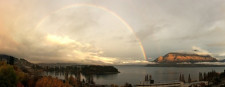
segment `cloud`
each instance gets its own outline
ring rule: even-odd
[[[24,0],[24,2],[17,2],[9,1],[0,3],[0,9],[2,13],[0,17],[0,54],[6,54],[21,58],[24,58],[32,62],[38,63],[41,62],[63,62],[95,64],[116,64],[121,61],[141,59],[145,60],[144,59],[141,50],[140,50],[138,42],[128,43],[130,40],[134,40],[136,38],[119,19],[108,12],[94,7],[84,6],[68,8],[61,10],[56,10],[72,3],[65,3],[53,2],[56,4],[43,4],[41,2],[52,3],[48,1],[35,1]],[[29,5],[28,2],[32,2]]]
[[[195,51],[193,52],[199,55],[213,55],[209,52],[208,51],[196,46],[192,46],[192,50]]]
[[[71,39],[67,36],[61,37],[62,36],[51,35],[47,35],[46,37],[47,41],[54,43],[65,45],[66,44],[76,43],[76,45],[81,46],[82,46],[82,44],[77,42],[76,41]]]
[[[5,51],[5,53],[19,50],[15,48],[17,47],[16,46],[20,45],[13,39],[14,38],[10,35],[10,31],[6,29],[2,28],[4,27],[0,25],[1,30],[0,35],[0,49]]]
[[[49,55],[43,56],[43,54],[36,55],[38,58],[43,59],[39,62],[44,62],[43,60],[46,59],[50,60],[45,62],[50,62],[50,61],[55,62],[72,62],[88,64],[113,64],[117,62],[117,58],[107,57],[102,56],[103,52],[103,51],[99,49],[94,47],[90,44],[86,43],[82,43],[71,39],[67,36],[62,36],[50,35],[45,36],[46,40],[40,43],[45,44],[46,48],[46,49],[50,49],[52,51],[44,50],[43,50],[42,46],[37,46],[41,48],[35,48],[38,49],[42,49],[43,53],[46,54],[52,54],[54,55]],[[28,56],[31,58],[37,58],[34,56]],[[34,54],[30,54],[28,55],[32,55]],[[27,53],[29,53],[28,51]]]
[[[155,62],[151,62],[143,60],[125,60],[127,61],[123,61],[116,64],[121,65],[142,65],[151,64],[155,64]]]
[[[2,35],[0,39],[1,43],[1,53],[5,53],[11,55],[13,55],[19,57],[28,58],[30,61],[38,63],[39,62],[72,62],[88,64],[112,64],[117,63],[117,58],[106,57],[102,56],[103,52],[97,48],[94,47],[87,43],[82,43],[71,39],[67,36],[45,35],[47,36],[38,37],[34,37],[31,39],[44,38],[46,39],[39,41],[30,41],[29,45],[26,41],[26,44],[28,45],[22,44],[25,42],[19,43],[21,42],[14,42],[10,41],[13,39],[5,37],[4,39]],[[27,41],[27,37],[22,39],[26,39]],[[7,32],[3,32],[6,34],[7,34]],[[13,44],[13,43],[17,43],[18,44]],[[4,41],[6,42],[1,42]]]
[[[183,53],[187,53],[194,54],[192,53],[196,54],[201,55],[206,55],[215,56],[215,54],[210,52],[207,50],[201,48],[197,46],[193,46],[192,45],[191,50],[178,50],[174,52]]]
[[[140,29],[138,32],[137,30],[138,39],[139,37],[142,41],[143,40],[151,36],[154,36],[153,34],[155,34],[159,32],[161,30],[163,30],[161,29],[165,27],[163,25],[151,24],[153,25],[149,25],[148,28]],[[150,37],[152,38],[154,37]]]
[[[114,12],[131,26],[143,44],[148,57],[155,58],[164,54],[178,50],[188,51],[193,50],[200,54],[209,54],[216,56],[224,52],[225,30],[224,32],[225,18],[224,13],[225,5],[223,0],[212,1],[210,0],[201,0],[195,1],[189,0],[185,1],[175,0],[171,1],[157,0],[145,0],[141,1],[135,0],[127,0],[128,4],[127,5],[121,4],[127,1],[116,0],[112,1],[104,0],[95,1],[71,0],[63,1],[47,0],[49,1],[41,0],[26,0],[18,1],[6,0],[8,1],[0,0],[0,12],[1,10],[0,19],[0,53],[8,54],[26,58],[29,60],[38,62],[61,61],[68,56],[68,61],[79,61],[93,63],[102,62],[112,63],[122,59],[123,62],[144,59],[138,43],[136,42],[134,34],[129,31],[117,18],[102,10],[90,7],[77,7],[56,11],[56,10],[69,5],[84,3],[98,5],[106,8]],[[42,22],[38,28],[35,26],[42,21]]]
[[[194,64],[201,64],[214,65],[225,65],[225,62],[198,62]]]
[[[219,42],[217,43],[213,43],[207,44],[208,46],[213,47],[225,47],[225,42]]]

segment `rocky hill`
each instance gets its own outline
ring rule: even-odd
[[[209,55],[201,55],[195,54],[179,53],[169,53],[163,56],[161,56],[154,60],[154,62],[163,63],[174,63],[189,62],[193,63],[196,62],[214,62],[218,61],[217,59],[212,57]]]

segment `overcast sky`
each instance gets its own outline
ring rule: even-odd
[[[184,52],[201,54],[206,55],[210,55],[219,59],[225,58],[225,0],[143,0],[0,0],[0,53],[5,54],[12,55],[20,58],[24,58],[32,62],[38,63],[59,62],[84,63],[95,64],[115,64],[138,63],[146,63],[143,53],[145,54],[149,60],[153,60],[159,56],[162,56],[170,52]],[[143,46],[145,53],[141,50],[140,41]]]

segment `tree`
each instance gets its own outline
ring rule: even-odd
[[[79,87],[79,82],[76,80],[78,79],[76,79],[71,75],[69,78],[69,84],[76,87]]]
[[[34,87],[73,87],[67,83],[64,83],[60,80],[56,78],[52,78],[51,76],[45,77],[47,76],[44,77],[40,79],[36,82],[36,86]]]
[[[182,81],[182,75],[180,73],[179,81]]]
[[[11,65],[10,65],[5,62],[0,62],[0,87],[15,87],[17,86],[22,87],[25,85],[22,83],[25,83],[25,77],[27,77],[27,74],[26,74],[19,69],[18,67]]]
[[[132,87],[132,85],[128,83],[124,83],[126,84],[123,86],[121,87]]]
[[[203,77],[201,72],[199,72],[199,81],[203,81]]]
[[[118,85],[112,84],[109,86],[114,87],[120,87]]]
[[[182,82],[186,83],[185,82],[184,73],[183,75],[182,73]]]
[[[189,73],[188,82],[191,83],[191,78]]]
[[[13,67],[13,66],[6,64],[1,64],[0,69],[0,84],[1,82],[0,87],[16,87],[17,84],[19,80],[19,78],[16,73],[16,72]]]

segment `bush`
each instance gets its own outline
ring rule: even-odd
[[[52,78],[51,76],[46,76],[48,77],[44,77],[40,79],[36,82],[36,86],[34,87],[70,87],[72,86],[67,83],[64,83],[60,80],[56,78]]]

